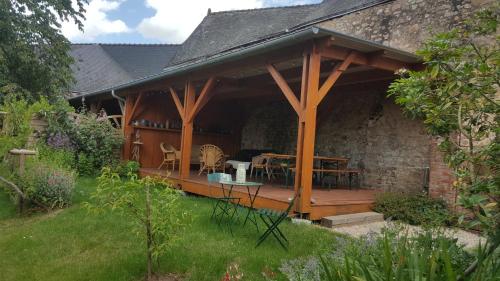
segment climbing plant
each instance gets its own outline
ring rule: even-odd
[[[500,147],[499,138],[500,128],[499,124],[500,102],[500,59],[498,27],[500,8],[498,4],[489,9],[481,10],[463,25],[448,32],[437,34],[423,45],[418,53],[424,60],[425,69],[418,71],[401,70],[402,77],[390,85],[389,92],[408,114],[413,117],[422,119],[428,131],[439,139],[439,148],[443,151],[447,163],[453,169],[456,179],[452,186],[458,190],[460,205],[469,211],[462,216],[462,220],[468,215],[473,214],[469,226],[482,229],[489,237],[489,252],[493,252],[500,244],[500,214],[499,209],[500,187]]]

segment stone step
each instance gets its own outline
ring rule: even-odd
[[[321,225],[325,227],[331,228],[336,227],[372,222],[384,221],[383,214],[378,213],[374,212],[364,212],[362,213],[349,214],[343,215],[339,215],[324,217],[321,220]]]

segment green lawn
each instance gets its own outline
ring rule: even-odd
[[[82,177],[78,182],[73,206],[67,209],[49,214],[41,214],[28,217],[18,217],[12,204],[4,193],[0,189],[0,277],[1,281],[22,280],[90,280],[94,281],[129,280],[142,280],[145,270],[145,256],[143,242],[134,235],[125,219],[113,214],[97,216],[90,215],[81,206],[95,187],[95,180]],[[171,250],[161,259],[161,271],[179,273],[185,275],[187,280],[220,280],[229,264],[238,263],[244,275],[244,280],[265,280],[261,272],[267,267],[278,274],[277,280],[285,280],[280,274],[278,268],[283,260],[331,251],[334,245],[335,235],[328,231],[309,226],[284,223],[283,229],[291,242],[290,252],[285,252],[273,238],[268,239],[263,245],[256,249],[254,247],[258,234],[252,225],[235,227],[234,236],[230,235],[228,231],[223,231],[209,219],[211,208],[211,201],[203,198],[185,197],[182,203],[193,214],[193,221],[180,238],[172,245]]]

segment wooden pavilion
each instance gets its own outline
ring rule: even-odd
[[[130,159],[135,145],[140,147],[141,175],[167,176],[166,171],[157,169],[163,158],[159,146],[161,142],[169,143],[181,151],[179,169],[168,175],[174,184],[185,191],[205,196],[213,196],[217,190],[206,182],[205,177],[191,170],[193,146],[208,143],[221,147],[227,155],[234,155],[239,150],[241,141],[241,129],[248,111],[274,100],[286,102],[295,114],[298,126],[295,163],[294,190],[272,185],[264,186],[255,205],[261,207],[285,209],[294,192],[300,197],[295,210],[315,220],[328,215],[367,211],[373,202],[374,191],[369,189],[349,190],[323,190],[313,187],[315,137],[318,119],[332,111],[336,104],[328,98],[338,92],[363,87],[375,87],[386,88],[389,82],[395,79],[395,71],[402,68],[412,69],[419,66],[419,58],[412,54],[372,42],[366,41],[327,29],[314,26],[290,32],[249,45],[168,67],[158,74],[131,82],[109,90],[125,99],[125,111],[123,121],[123,128],[126,140],[123,152],[124,159]],[[157,120],[162,123],[170,119],[169,127],[158,124],[143,124],[140,120]],[[244,190],[236,190],[243,199],[243,203],[248,204]],[[140,135],[140,144],[134,143],[138,131]]]

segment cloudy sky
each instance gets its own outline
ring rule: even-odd
[[[112,43],[182,43],[207,13],[208,7],[213,11],[217,11],[291,5],[307,4],[321,2],[321,0],[90,0],[86,10],[85,32],[80,32],[72,23],[63,23],[62,33],[74,43],[89,42]]]

